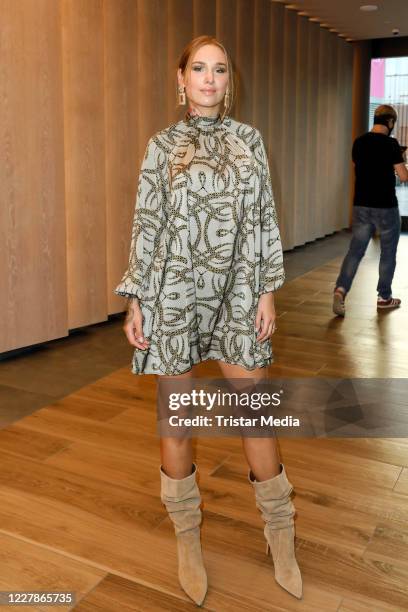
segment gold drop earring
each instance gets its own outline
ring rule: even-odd
[[[229,100],[230,96],[229,90],[227,88],[224,98],[224,107],[227,108],[228,108],[229,104]]]
[[[185,88],[180,86],[178,89],[179,106],[180,105],[185,105],[186,103],[186,101]]]

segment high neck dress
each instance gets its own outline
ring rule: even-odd
[[[190,370],[193,365],[209,359],[217,359],[252,370],[270,364],[273,360],[271,341],[257,342],[255,325],[259,296],[263,293],[277,290],[284,282],[283,258],[266,152],[260,132],[255,128],[229,117],[192,115],[187,113],[186,118],[153,135],[147,145],[141,168],[131,235],[131,243],[128,267],[114,293],[128,297],[137,297],[143,314],[143,331],[151,346],[144,350],[135,349],[132,364],[133,374],[149,374],[176,375]]]

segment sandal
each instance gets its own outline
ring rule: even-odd
[[[377,309],[389,309],[396,308],[400,307],[401,303],[401,300],[397,298],[393,298],[391,297],[387,299],[386,299],[379,297],[377,300]]]
[[[342,289],[338,288],[336,288],[333,295],[333,313],[339,316],[345,316],[345,294]]]

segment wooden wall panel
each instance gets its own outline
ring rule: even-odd
[[[270,44],[269,19],[269,10],[270,4],[269,0],[255,0],[254,5],[254,34],[253,57],[253,98],[251,123],[260,130],[263,137],[268,154],[270,154],[269,141],[269,69]],[[240,44],[245,49],[246,45]]]
[[[337,158],[336,163],[337,168],[335,178],[338,195],[336,211],[335,224],[336,229],[344,227],[348,225],[349,215],[349,188],[351,161],[351,112],[350,89],[348,84],[351,68],[348,53],[350,50],[350,46],[346,44],[338,37],[336,42],[337,50],[337,117],[335,125],[336,132],[335,137]]]
[[[193,21],[194,37],[202,35],[207,35],[216,36],[216,0],[193,0]]]
[[[135,197],[138,181],[139,152],[138,105],[141,101],[138,86],[137,39],[135,35],[137,28],[137,3],[132,0],[104,0],[104,68],[105,140],[105,163],[107,238],[107,295],[109,312],[116,310],[123,304],[123,299],[113,295],[112,287],[116,286],[123,274],[125,262],[128,258]]]
[[[167,127],[168,123],[167,117],[168,107],[168,82],[167,78],[168,58],[167,30],[168,26],[168,6],[166,1],[160,0],[137,0],[137,21],[135,32],[137,39],[137,57],[139,102],[137,106],[138,114],[139,135],[138,139],[140,160],[142,158],[149,138],[157,131]]]
[[[168,44],[167,57],[167,116],[168,124],[179,121],[184,115],[188,106],[182,106],[178,105],[176,93],[177,81],[176,77],[178,60],[184,48],[190,41],[193,37],[193,4],[185,0],[167,0],[168,4],[167,40]]]
[[[320,49],[318,44],[320,28],[318,24],[313,22],[308,21],[307,26],[307,66],[305,76],[307,83],[306,104],[307,110],[304,116],[304,120],[306,125],[306,136],[307,142],[306,149],[305,166],[303,171],[305,176],[306,209],[305,220],[305,229],[303,238],[303,242],[314,240],[319,236],[319,232],[317,224],[317,219],[319,211],[319,205],[317,197],[317,156],[318,138],[317,134],[318,130],[317,98],[319,74],[318,72],[319,60],[319,53]]]
[[[283,106],[281,116],[283,129],[282,150],[282,161],[283,165],[281,173],[282,189],[282,199],[280,220],[283,248],[288,249],[295,246],[294,233],[294,216],[295,212],[294,199],[294,146],[296,119],[296,75],[297,71],[296,60],[297,30],[297,14],[292,10],[286,9],[284,14],[283,65]]]
[[[269,131],[269,164],[276,209],[280,227],[283,214],[282,197],[282,170],[283,166],[282,159],[283,123],[282,121],[283,105],[283,29],[285,9],[282,4],[271,2],[269,9],[270,14],[269,25],[270,36],[269,57],[269,85],[268,89]]]
[[[63,0],[62,4],[64,129],[65,141],[65,176],[67,236],[68,292],[69,329],[107,319],[106,213],[105,182],[104,85],[104,55],[103,0],[89,0],[80,4],[72,0]]]
[[[342,91],[344,96],[342,100],[342,119],[344,123],[343,137],[344,139],[343,148],[351,154],[352,142],[355,136],[355,130],[353,110],[355,104],[358,105],[362,104],[361,99],[354,101],[354,77],[352,78],[354,62],[355,49],[354,45],[344,45],[342,53],[343,85]],[[350,163],[344,165],[341,170],[344,174],[344,179],[343,184],[344,194],[343,198],[344,202],[349,201],[348,214],[349,222],[351,219],[351,212],[354,176],[354,167],[350,158]],[[367,62],[366,68],[368,71],[369,62]],[[369,91],[368,89],[367,96],[368,101]]]
[[[235,61],[236,69],[236,102],[234,108],[236,117],[241,121],[252,125],[253,115],[254,79],[254,64],[256,59],[254,44],[254,40],[258,34],[258,28],[259,24],[254,25],[254,4],[253,0],[236,0],[237,24],[237,44]],[[262,99],[256,103],[262,104]],[[244,45],[241,41],[245,41]]]
[[[320,28],[317,40],[319,45],[318,83],[317,98],[317,156],[316,179],[317,184],[316,203],[318,210],[316,217],[316,226],[319,236],[324,236],[327,230],[326,225],[326,208],[328,204],[328,157],[329,151],[327,139],[328,133],[328,97],[329,75],[328,50],[328,33],[325,29]]]
[[[64,194],[64,157],[60,17],[60,4],[52,0],[44,0],[34,3],[29,0],[0,0],[0,50],[1,60],[0,83],[0,112],[1,116],[0,163],[0,353],[67,335],[67,293]]]
[[[345,152],[339,150],[336,130],[337,120],[339,112],[338,107],[337,74],[337,49],[336,45],[338,37],[335,37],[326,30],[328,63],[327,113],[326,137],[327,145],[327,189],[327,202],[324,208],[324,234],[331,234],[336,228],[336,212],[340,203],[339,193],[341,189],[339,173],[338,172],[339,164],[347,163],[344,158]]]
[[[216,36],[220,41],[228,50],[236,71],[237,65],[236,59],[237,55],[237,5],[236,0],[217,0],[216,5]]]
[[[310,22],[306,18],[302,17],[297,19],[296,70],[296,80],[295,103],[294,125],[295,135],[293,145],[293,149],[292,166],[294,174],[294,193],[293,236],[294,244],[301,244],[305,235],[308,212],[306,206],[306,181],[305,164],[307,157],[306,145],[307,131],[307,121],[304,119],[309,116],[307,89],[307,81],[305,77],[308,65],[308,26]]]
[[[336,95],[335,99],[336,107],[336,112],[335,123],[333,124],[334,136],[334,148],[333,163],[335,168],[333,179],[336,183],[336,192],[337,196],[336,201],[337,205],[334,212],[334,225],[336,228],[341,227],[345,227],[346,223],[342,223],[346,204],[343,200],[344,191],[343,190],[343,174],[342,169],[344,165],[349,163],[350,157],[350,151],[345,151],[345,143],[343,143],[344,135],[343,136],[344,129],[347,129],[343,121],[344,113],[342,107],[343,100],[342,85],[342,56],[341,51],[345,43],[337,36],[334,42],[336,61],[336,73],[335,77],[336,81],[335,85]]]

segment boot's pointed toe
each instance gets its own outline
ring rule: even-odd
[[[275,578],[279,585],[296,597],[300,599],[302,598],[302,580],[299,568],[297,566],[297,569],[293,568],[289,568],[275,572]]]
[[[177,538],[178,566],[178,575],[180,584],[188,596],[198,605],[202,604],[206,595],[208,586],[206,570],[203,563],[200,539],[200,531],[198,527],[197,529],[181,534]]]
[[[299,599],[302,599],[302,584],[301,579],[299,580],[295,578],[292,578],[283,580],[276,579],[279,585],[292,595]]]
[[[275,578],[279,585],[297,598],[301,599],[303,589],[301,573],[294,554],[294,544],[293,546],[294,533],[286,533],[282,530],[269,534],[267,526],[265,526],[265,536],[268,542],[267,549],[267,555],[271,551],[274,566]],[[272,551],[268,541],[275,539],[272,549]]]
[[[267,552],[271,550],[276,582],[287,591],[300,599],[302,596],[302,578],[299,567],[296,560],[294,546],[294,538],[295,536],[293,524],[286,529],[282,529],[272,530],[265,524],[265,537],[268,543]]]

